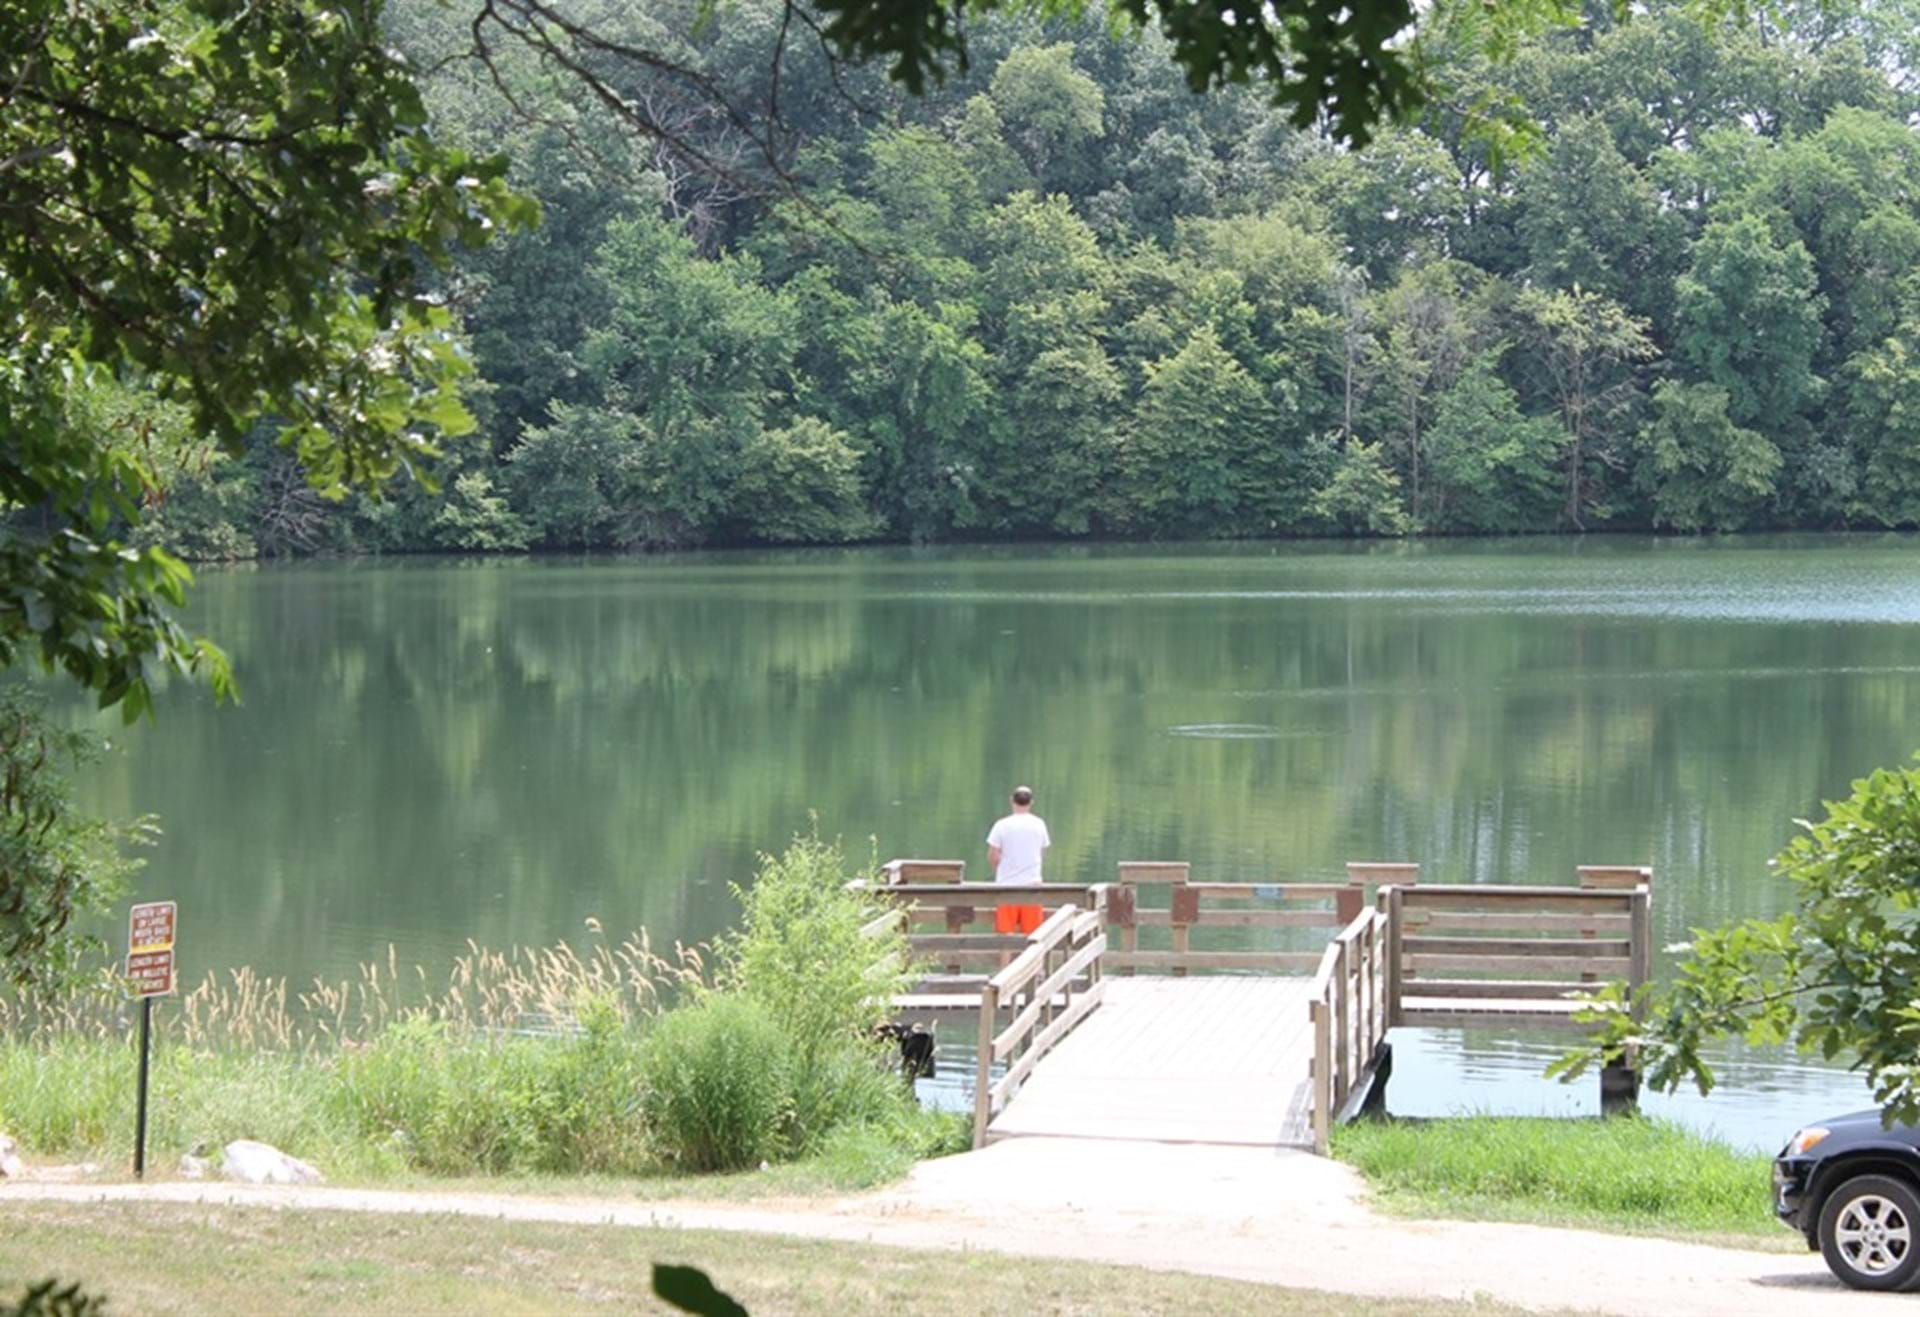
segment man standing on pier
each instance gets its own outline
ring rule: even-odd
[[[1012,812],[995,823],[987,838],[989,858],[998,884],[1037,884],[1043,881],[1042,868],[1043,854],[1051,843],[1046,823],[1032,812],[1033,790],[1023,785],[1015,788],[1011,797]],[[1002,904],[997,907],[995,925],[996,933],[1030,933],[1038,929],[1044,918],[1043,906],[1036,904]]]

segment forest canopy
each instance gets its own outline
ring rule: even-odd
[[[1722,22],[1683,5],[1648,5],[1623,22],[1603,3],[1563,25],[1514,19],[1496,33],[1438,21],[1419,34],[1420,100],[1354,150],[1332,105],[1304,117],[1261,76],[1196,95],[1176,38],[1079,5],[968,12],[965,72],[950,53],[912,95],[884,59],[847,64],[830,30],[792,40],[792,10],[775,0],[577,5],[570,29],[474,51],[478,18],[528,8],[401,0],[385,10],[386,39],[418,76],[436,150],[513,163],[505,181],[540,207],[543,223],[410,271],[462,366],[476,423],[377,458],[402,474],[381,492],[321,481],[271,416],[222,448],[192,399],[107,380],[78,399],[92,423],[173,437],[125,531],[134,544],[203,559],[334,551],[474,551],[987,538],[1367,535],[1920,526],[1920,159],[1914,134],[1913,31],[1901,5],[1791,5]],[[1505,115],[1528,131],[1505,139],[1486,129]]]

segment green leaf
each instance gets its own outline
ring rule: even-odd
[[[680,1310],[703,1317],[748,1317],[747,1309],[715,1287],[705,1272],[695,1267],[654,1263],[652,1271],[652,1288],[657,1297]]]

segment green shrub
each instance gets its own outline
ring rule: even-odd
[[[866,893],[848,890],[849,880],[867,875],[850,873],[840,846],[802,835],[780,856],[763,856],[753,887],[734,889],[743,907],[740,930],[718,940],[721,984],[764,1007],[785,1036],[793,1066],[793,1102],[789,1142],[796,1152],[810,1149],[835,1126],[890,1117],[912,1099],[890,1065],[889,1051],[873,1042],[874,1028],[889,1017],[892,996],[907,984],[908,945],[902,928],[873,929],[883,910]]]
[[[916,1108],[911,1092],[898,1070],[898,1053],[893,1046],[853,1039],[834,1046],[823,1046],[810,1057],[794,1057],[793,1098],[787,1139],[796,1155],[813,1152],[829,1132],[845,1126],[885,1126],[898,1123],[903,1111]]]
[[[647,1039],[642,1068],[644,1121],[659,1155],[689,1171],[740,1169],[783,1155],[792,1103],[792,1070],[787,1036],[771,1012],[757,1001],[739,994],[717,993],[660,1017]]]

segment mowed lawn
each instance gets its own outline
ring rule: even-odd
[[[79,1280],[108,1299],[109,1315],[153,1317],[169,1314],[573,1314],[582,1312],[671,1313],[650,1294],[653,1261],[699,1265],[757,1317],[785,1314],[969,1317],[985,1314],[1178,1314],[1182,1317],[1257,1313],[1267,1317],[1445,1317],[1455,1314],[1511,1314],[1518,1309],[1486,1304],[1365,1299],[1134,1268],[978,1253],[925,1252],[728,1233],[522,1223],[454,1216],[429,1217],[164,1204],[7,1204],[0,1190],[0,1302],[13,1302],[30,1282],[50,1276]]]

